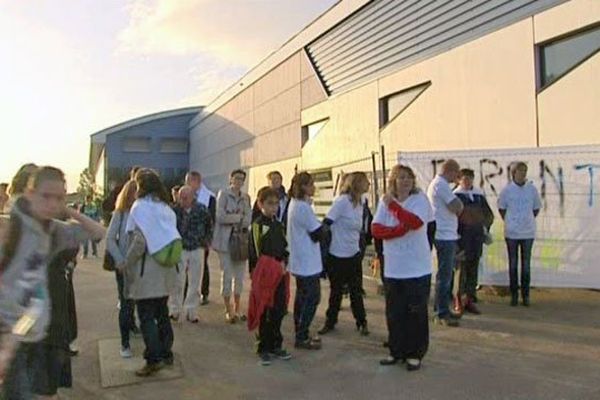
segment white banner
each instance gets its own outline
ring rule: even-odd
[[[497,196],[509,180],[508,166],[515,161],[524,161],[528,166],[528,179],[534,183],[541,195],[543,208],[537,218],[537,233],[532,255],[531,286],[558,287],[600,288],[600,178],[600,146],[458,151],[407,153],[398,153],[399,162],[411,166],[417,175],[417,184],[425,190],[444,160],[454,158],[462,167],[475,170],[475,185],[481,187],[497,216],[491,230],[495,242],[488,247],[480,265],[480,284],[508,285],[508,273],[506,247],[503,235],[503,222],[497,211]]]

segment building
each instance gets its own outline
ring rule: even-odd
[[[104,188],[111,188],[123,181],[133,166],[141,166],[156,169],[168,185],[180,182],[184,176],[189,164],[189,151],[188,126],[190,121],[201,110],[200,106],[164,111],[144,116],[120,123],[91,135],[90,161],[89,170],[96,178],[96,182]]]
[[[576,232],[600,243],[600,229],[581,225],[592,216],[600,218],[599,209],[585,210],[588,172],[593,186],[593,169],[600,166],[600,10],[600,0],[342,0],[324,13],[204,108],[190,123],[190,167],[202,172],[208,185],[215,190],[226,185],[229,171],[243,166],[248,172],[250,194],[266,183],[266,172],[280,169],[287,184],[296,169],[315,171],[320,188],[315,208],[323,214],[332,198],[339,178],[344,171],[361,170],[369,172],[382,190],[386,168],[402,160],[414,166],[423,186],[435,173],[437,162],[451,156],[477,170],[491,197],[505,184],[506,164],[515,159],[527,159],[534,178],[544,196],[545,212],[541,222],[539,251],[535,256],[534,285],[600,286],[600,275],[592,272],[594,257],[600,257],[593,247],[558,246]],[[506,275],[501,245],[497,243],[491,269],[483,278],[493,280]],[[571,212],[568,223],[561,219]],[[571,210],[566,199],[574,199]],[[496,234],[501,239],[501,223]],[[565,226],[570,233],[559,232]]]

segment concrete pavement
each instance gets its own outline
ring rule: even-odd
[[[376,281],[365,280],[366,304],[371,335],[363,338],[358,335],[346,299],[336,332],[323,337],[323,350],[315,352],[293,350],[293,324],[291,312],[284,321],[283,331],[286,346],[295,356],[291,361],[275,361],[270,367],[261,367],[253,350],[254,337],[242,324],[230,325],[224,323],[222,306],[218,295],[219,277],[217,258],[211,258],[211,303],[200,308],[200,324],[181,323],[175,326],[176,351],[183,365],[184,377],[176,380],[159,381],[107,389],[101,388],[98,355],[98,340],[118,336],[116,286],[113,274],[103,271],[99,259],[81,260],[75,275],[79,326],[80,355],[73,360],[74,389],[61,391],[61,399],[249,399],[435,399],[452,400],[487,399],[533,399],[600,400],[600,292],[581,290],[536,290],[532,292],[532,308],[508,307],[508,298],[481,292],[483,316],[464,316],[461,328],[441,328],[431,325],[431,343],[421,371],[409,373],[401,366],[381,367],[377,361],[387,353],[381,345],[386,336],[383,298],[376,294]],[[328,283],[322,280],[322,299],[313,328],[317,329],[323,324],[328,294]],[[247,299],[247,284],[243,303]]]

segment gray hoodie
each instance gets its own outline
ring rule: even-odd
[[[21,222],[21,232],[16,251],[14,256],[6,267],[0,278],[0,319],[3,331],[10,331],[27,310],[33,299],[37,299],[41,307],[41,313],[27,334],[19,339],[24,342],[38,342],[45,337],[50,318],[50,302],[47,284],[47,267],[49,258],[53,249],[63,249],[85,240],[87,236],[78,223],[64,223],[57,221],[49,221],[45,226],[27,213],[28,204],[24,198],[19,198],[11,210],[11,218],[18,218]],[[3,255],[3,246],[0,246],[0,260]]]

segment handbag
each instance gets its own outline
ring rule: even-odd
[[[102,265],[104,270],[107,271],[112,272],[116,271],[116,264],[114,258],[107,249],[104,253],[103,263]],[[116,238],[117,246],[119,245],[120,235],[122,224],[122,222],[123,218],[121,213],[119,216],[119,225]]]
[[[249,256],[249,251],[248,247],[249,239],[249,230],[240,226],[235,226],[232,231],[229,240],[229,250],[232,261],[244,261],[248,260]]]

